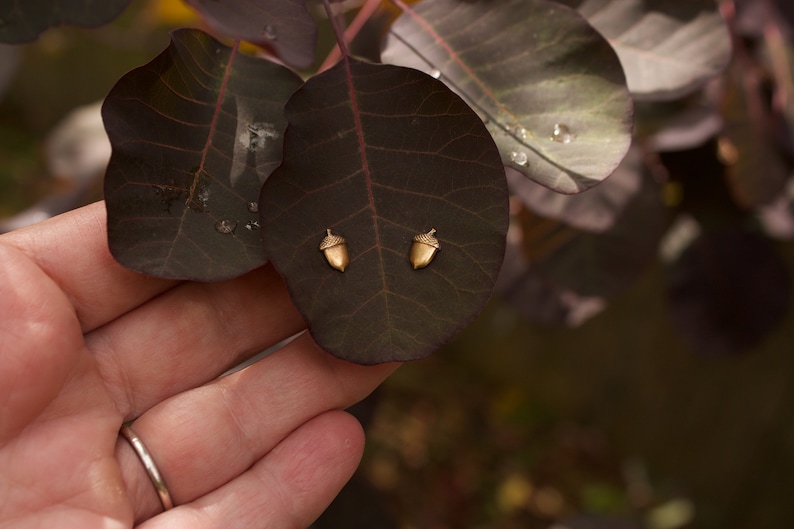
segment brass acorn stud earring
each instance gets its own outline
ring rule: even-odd
[[[320,243],[319,248],[323,253],[327,261],[333,268],[343,272],[350,262],[345,239],[341,236],[332,234],[330,229],[326,229],[327,234]]]
[[[428,266],[433,259],[435,255],[440,248],[440,244],[434,235],[437,231],[433,227],[429,232],[419,234],[414,236],[410,252],[410,262],[414,270]]]

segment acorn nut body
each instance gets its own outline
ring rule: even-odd
[[[321,242],[319,248],[323,253],[327,261],[333,268],[343,272],[350,262],[345,239],[341,236],[332,234],[330,229],[326,229],[327,234]]]
[[[434,234],[437,231],[433,227],[429,232],[420,234],[414,236],[410,252],[410,262],[414,270],[428,266],[433,259],[438,250],[440,249],[440,245]]]

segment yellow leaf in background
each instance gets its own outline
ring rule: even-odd
[[[181,26],[195,24],[199,18],[195,10],[188,6],[181,0],[150,0],[149,5],[147,10],[151,13],[152,19],[157,23],[172,26]]]
[[[510,512],[525,508],[528,504],[534,490],[532,483],[526,477],[516,474],[507,477],[498,487],[496,491],[496,501],[501,511],[506,512]]]

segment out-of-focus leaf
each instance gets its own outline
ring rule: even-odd
[[[705,96],[667,102],[652,102],[638,103],[635,107],[635,113],[638,125],[637,136],[644,138],[645,147],[654,150],[683,150],[695,147],[718,135],[723,129],[724,123],[717,107],[716,101],[712,102]]]
[[[157,277],[210,280],[233,277],[265,263],[257,214],[258,193],[264,180],[281,159],[282,134],[286,124],[282,110],[290,94],[302,83],[289,69],[261,59],[244,56],[197,30],[180,30],[173,33],[171,45],[152,62],[126,74],[110,92],[103,107],[103,116],[113,150],[105,181],[110,249],[116,259],[128,268]]]
[[[83,27],[98,27],[111,21],[121,14],[131,0],[1,0],[0,5],[0,42],[13,43],[21,43],[34,41],[44,30],[61,25],[71,25]]]
[[[79,186],[83,184],[100,183],[105,173],[111,153],[111,146],[104,128],[101,113],[102,101],[74,109],[49,133],[46,143],[46,151],[47,165],[50,175],[72,186]]]
[[[640,190],[642,185],[642,163],[640,149],[631,149],[621,164],[611,176],[599,185],[583,193],[576,195],[564,195],[539,185],[525,178],[518,172],[507,167],[507,176],[510,189],[530,210],[546,218],[555,219],[578,229],[591,232],[604,232],[614,225],[628,203]]]
[[[778,198],[765,207],[760,208],[758,214],[761,222],[767,234],[778,239],[789,240],[794,240],[794,178],[790,178]]]
[[[769,240],[756,234],[740,231],[704,232],[669,269],[670,307],[673,321],[684,340],[698,352],[715,355],[728,355],[744,352],[758,344],[777,327],[788,311],[790,295],[790,276],[786,265]]]
[[[608,302],[602,297],[584,297],[571,290],[553,283],[536,272],[527,261],[525,253],[519,241],[513,241],[509,238],[503,267],[496,288],[497,293],[523,316],[531,321],[545,325],[565,325],[571,327],[577,327],[603,310]]]
[[[771,100],[770,105],[772,136],[773,143],[781,149],[782,153],[789,161],[794,160],[794,45],[790,33],[794,28],[786,30],[779,18],[772,18],[765,26],[763,45],[758,52],[760,65],[754,67],[767,70],[772,79],[762,76],[762,85]],[[744,55],[744,61],[750,58]],[[788,39],[784,34],[788,33]]]
[[[700,224],[690,215],[685,213],[677,216],[671,223],[659,244],[659,256],[661,261],[669,264],[679,259],[681,255],[703,231]]]
[[[614,47],[623,66],[630,91],[635,98],[649,100],[668,100],[678,98],[698,88],[708,79],[721,72],[730,60],[731,52],[730,36],[714,0],[556,0],[578,10]]]
[[[597,297],[612,298],[626,289],[656,256],[659,241],[667,223],[667,211],[661,202],[657,184],[644,174],[641,189],[626,206],[622,214],[610,229],[602,233],[590,233],[563,224],[555,220],[543,218],[526,210],[520,215],[524,249],[534,272],[560,288],[568,289],[583,297]]]
[[[508,220],[507,186],[498,150],[477,115],[442,83],[412,69],[348,60],[309,80],[290,100],[285,111],[289,123],[284,140],[284,160],[263,186],[260,202],[264,244],[269,259],[285,278],[295,303],[305,317],[316,341],[333,355],[363,364],[425,357],[465,327],[482,308],[492,291],[503,257]],[[414,235],[436,229],[441,248],[428,267],[414,271],[408,257]],[[317,247],[328,229],[346,239],[350,262],[343,273],[330,267]]]
[[[306,7],[304,0],[185,0],[198,10],[213,29],[228,36],[271,48],[286,63],[299,68],[308,68],[314,59],[317,36],[317,25]]]
[[[730,75],[726,77],[726,84],[723,105],[723,113],[726,124],[722,141],[722,158],[727,166],[727,177],[734,200],[743,208],[749,209],[768,204],[779,195],[789,175],[790,167],[779,150],[780,144],[777,137],[782,117],[772,113],[758,77],[758,72],[750,68],[742,68],[737,65],[731,68]]]
[[[794,27],[794,4],[787,0],[774,0],[774,4],[778,11],[785,19],[790,26]]]
[[[732,27],[741,37],[756,40],[764,39],[764,34],[770,30],[779,31],[789,36],[794,25],[794,4],[788,0],[733,0],[730,4],[734,12],[730,14],[733,16]]]
[[[2,98],[8,86],[14,78],[21,56],[21,48],[16,46],[0,44],[0,98]]]
[[[547,0],[498,0],[486,2],[464,2],[457,0],[434,0],[420,3],[400,16],[389,33],[382,56],[385,62],[417,68],[440,78],[467,101],[485,121],[499,148],[504,162],[542,185],[564,193],[577,193],[595,185],[606,177],[617,167],[630,145],[632,106],[619,61],[609,44],[575,11]]]
[[[100,116],[100,102],[74,109],[47,135],[45,148],[48,174],[58,181],[55,190],[29,207],[7,218],[0,218],[0,234],[31,225],[97,200],[101,193],[101,185],[110,154],[111,148]]]

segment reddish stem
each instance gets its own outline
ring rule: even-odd
[[[367,21],[375,12],[380,4],[380,0],[367,0],[357,13],[353,20],[344,32],[340,41],[345,45],[353,40]],[[338,62],[342,55],[339,43],[331,51],[319,68],[318,73],[322,72],[328,69]],[[334,17],[329,11],[329,7],[326,6],[326,12],[328,13],[329,19]],[[340,42],[339,34],[335,25],[334,29],[337,35],[337,41]],[[349,53],[345,48],[345,54]]]

